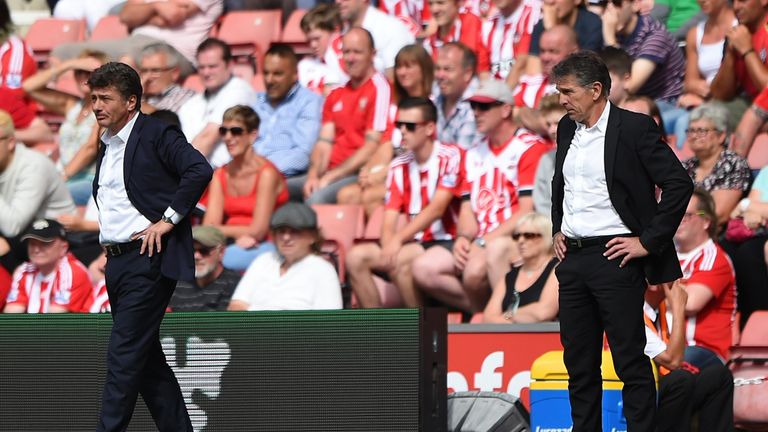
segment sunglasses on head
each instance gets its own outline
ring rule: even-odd
[[[243,134],[245,132],[244,128],[237,126],[229,128],[223,127],[219,127],[219,135],[224,136],[229,132],[234,136],[239,136]]]
[[[490,110],[492,108],[503,105],[502,103],[497,101],[491,102],[484,102],[470,101],[471,110],[475,110],[483,112]]]
[[[417,128],[419,126],[424,124],[424,122],[412,122],[396,121],[395,124],[395,128],[399,130],[405,127],[408,132],[414,132]]]
[[[520,239],[521,237],[527,240],[531,240],[542,237],[542,234],[538,233],[528,232],[516,232],[512,234],[512,238],[516,241]]]

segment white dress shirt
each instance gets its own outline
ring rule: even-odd
[[[100,233],[100,242],[104,244],[123,243],[131,241],[132,235],[145,229],[152,223],[136,209],[128,198],[124,181],[124,158],[126,145],[138,116],[135,112],[129,122],[115,135],[110,136],[108,131],[105,131],[101,138],[106,147],[99,173],[97,197],[99,212],[98,218]],[[175,223],[179,222],[180,216],[169,207],[164,214]]]
[[[611,104],[607,103],[597,123],[589,128],[585,124],[578,123],[562,168],[564,180],[563,220],[560,231],[568,238],[579,238],[625,234],[630,233],[611,203],[607,185],[605,169],[605,136]]]

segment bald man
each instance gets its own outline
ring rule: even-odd
[[[356,182],[359,169],[374,153],[380,141],[381,133],[385,131],[390,100],[390,86],[385,76],[374,68],[374,60],[376,53],[371,34],[363,28],[356,27],[349,30],[342,38],[342,56],[350,79],[345,86],[335,89],[329,94],[324,103],[319,137],[311,155],[310,166],[304,186],[304,194],[307,204],[335,203],[337,192],[344,186]]]
[[[570,54],[579,50],[577,33],[569,26],[561,24],[544,31],[541,36],[539,44],[539,58],[542,69],[541,73],[532,75],[523,75],[518,86],[515,90],[515,107],[522,107],[537,108],[543,96],[556,93],[555,85],[550,78],[553,67]]]

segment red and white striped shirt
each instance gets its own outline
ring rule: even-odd
[[[532,194],[536,169],[541,156],[550,150],[551,146],[541,137],[523,128],[519,128],[509,142],[500,147],[492,148],[487,137],[479,141],[477,145],[467,151],[464,164],[465,182],[462,189],[462,193],[469,196],[479,227],[478,236],[482,236],[494,230],[503,222],[511,217],[518,207],[519,196]]]
[[[108,292],[107,292],[105,280],[102,279],[93,289],[90,297],[84,307],[84,312],[95,313],[111,312],[111,307],[109,301]]]
[[[387,125],[387,119],[391,98],[391,91],[389,83],[383,74],[376,72],[366,82],[355,88],[349,82],[345,85],[334,90],[329,94],[324,103],[322,117],[322,124],[333,123],[335,130],[335,137],[330,157],[328,169],[333,169],[355,153],[364,144],[366,131],[371,130],[381,132],[385,132]]]
[[[436,32],[423,41],[423,45],[436,62],[438,49],[445,44],[451,42],[461,42],[473,51],[474,51],[477,57],[477,72],[482,72],[490,70],[490,55],[484,39],[482,30],[483,24],[480,18],[473,14],[468,12],[460,12],[445,37],[440,38]]]
[[[344,84],[349,78],[338,68],[333,68],[318,58],[310,57],[305,57],[297,64],[298,74],[298,78],[301,85],[322,96],[325,94],[324,91],[326,86],[331,86],[336,87]]]
[[[455,237],[460,204],[458,200],[462,151],[458,146],[445,144],[435,141],[432,153],[428,161],[422,165],[418,164],[412,152],[407,152],[395,158],[390,165],[387,180],[387,194],[384,205],[387,209],[399,211],[407,216],[409,220],[422,211],[429,203],[438,189],[444,189],[449,191],[457,197],[448,208],[443,216],[435,221],[423,231],[415,235],[415,241],[451,240]]]
[[[386,13],[399,19],[406,25],[414,36],[418,35],[422,27],[428,22],[431,17],[428,0],[379,0],[379,9]]]
[[[530,1],[524,1],[512,14],[506,17],[497,12],[484,22],[482,28],[484,44],[488,47],[490,68],[491,73],[498,79],[505,79],[519,56],[528,54],[530,46],[533,28],[540,18],[540,11],[533,7]]]
[[[724,250],[710,239],[701,246],[686,254],[677,253],[683,274],[682,282],[689,285],[694,284],[703,284],[711,291],[714,297],[707,305],[694,316],[688,317],[686,325],[686,337],[688,346],[700,346],[711,350],[719,355],[724,360],[728,358],[728,352],[732,339],[732,327],[735,319],[736,299],[735,273],[732,263]]]
[[[543,96],[557,93],[557,89],[555,84],[550,82],[548,78],[544,74],[534,76],[530,75],[523,75],[520,79],[519,83],[513,92],[514,96],[514,105],[518,107],[526,106],[532,108],[537,108]]]
[[[70,312],[80,312],[84,310],[84,305],[91,293],[92,287],[87,269],[69,252],[65,257],[60,260],[56,269],[48,275],[43,275],[35,265],[27,262],[18,267],[14,273],[10,292],[8,296],[7,305],[15,304],[26,306],[26,313],[48,313],[51,304],[65,307]]]
[[[10,35],[6,41],[0,47],[0,87],[4,87],[12,89],[21,89],[22,81],[37,72],[37,64],[33,56],[30,48],[24,43],[22,39],[15,35]]]

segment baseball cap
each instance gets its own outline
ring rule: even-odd
[[[282,227],[288,227],[296,229],[313,229],[317,228],[317,216],[314,210],[308,205],[301,203],[289,202],[278,209],[273,215],[270,222],[271,229],[276,229]]]
[[[226,239],[223,233],[218,228],[211,226],[203,226],[202,225],[193,227],[192,232],[193,240],[208,248],[211,248],[226,244]]]
[[[472,96],[466,100],[483,103],[500,102],[507,104],[514,104],[514,96],[511,89],[504,81],[493,79],[486,79],[480,83],[479,87]]]
[[[58,221],[50,219],[39,219],[34,221],[28,230],[22,235],[21,240],[22,241],[29,239],[34,239],[45,242],[51,242],[57,238],[66,239],[66,232],[63,226]]]

